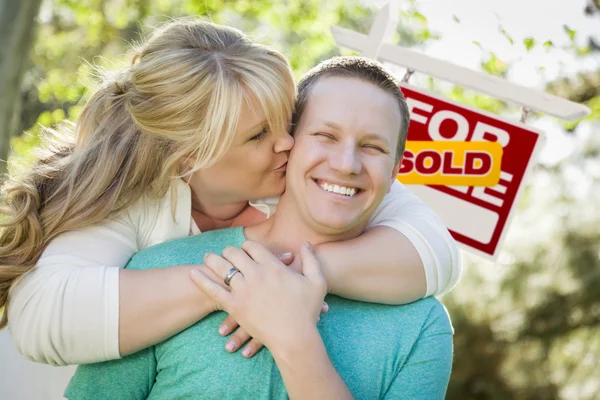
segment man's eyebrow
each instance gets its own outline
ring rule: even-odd
[[[371,140],[376,140],[384,143],[391,146],[391,142],[388,137],[375,133],[371,132],[361,136],[362,139]],[[342,130],[343,128],[338,123],[331,121],[323,121],[322,123],[326,126],[336,130]]]
[[[372,140],[376,140],[381,141],[387,144],[390,144],[390,138],[386,137],[383,136],[376,133],[368,133],[361,137],[363,137],[363,139]]]
[[[334,122],[330,121],[324,121],[323,124],[333,129],[338,130],[342,130],[342,127],[338,124]]]

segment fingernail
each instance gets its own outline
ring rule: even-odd
[[[227,333],[227,327],[225,326],[221,326],[218,331],[220,335],[226,335]]]
[[[305,247],[310,250],[312,250],[312,247],[310,242],[309,241],[305,241],[307,242],[304,242]]]
[[[228,342],[226,345],[226,350],[230,352],[234,350],[235,346],[236,345],[232,342]]]
[[[329,307],[327,303],[324,303],[323,306],[324,311],[327,312],[329,311]]]
[[[286,253],[282,253],[281,256],[283,257],[287,257],[292,256],[292,253],[290,252],[284,252]]]
[[[248,357],[251,353],[251,349],[249,348],[245,348],[242,353],[244,357]]]

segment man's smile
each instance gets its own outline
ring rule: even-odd
[[[325,191],[332,193],[341,195],[347,197],[352,197],[360,193],[362,189],[346,184],[326,181],[321,179],[313,179],[313,181]]]

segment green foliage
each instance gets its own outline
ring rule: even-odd
[[[514,40],[508,33],[505,29],[500,26],[499,29],[500,33],[508,40],[511,45],[514,44]]]
[[[571,41],[574,41],[576,37],[577,32],[569,27],[567,24],[563,25],[563,28],[565,32],[568,36]]]
[[[534,38],[532,37],[526,37],[528,38],[524,38],[523,43],[527,51],[531,51],[531,50],[535,45],[536,43]]]
[[[410,8],[401,12],[401,19],[398,28],[398,42],[407,47],[419,46],[432,40],[437,40],[440,38],[439,34],[430,30],[428,26],[427,18],[416,9],[413,1]]]
[[[481,68],[486,72],[491,75],[500,76],[504,77],[508,70],[508,64],[497,57],[494,52],[490,52],[488,60],[481,63]]]

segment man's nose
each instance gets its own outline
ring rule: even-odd
[[[276,140],[274,147],[274,152],[277,153],[282,152],[289,151],[293,148],[294,144],[294,139],[289,133],[285,132],[282,132]]]
[[[331,168],[343,174],[351,175],[352,174],[358,174],[361,172],[362,166],[354,145],[350,145],[342,147],[338,147],[337,149],[332,149],[329,159]]]

